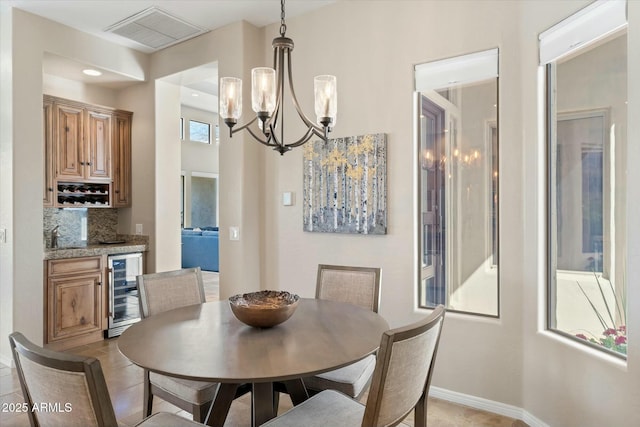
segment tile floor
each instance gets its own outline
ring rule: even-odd
[[[133,426],[142,419],[143,382],[143,373],[142,369],[130,363],[117,349],[117,338],[79,347],[68,352],[95,357],[100,360],[117,418],[121,426]],[[429,398],[428,421],[430,427],[527,427],[520,421],[440,400]],[[22,402],[22,396],[16,370],[0,364],[0,409],[6,409],[6,404]],[[250,395],[245,395],[233,403],[225,426],[241,427],[250,426]],[[0,423],[3,427],[22,426],[29,426],[27,415],[0,411]],[[206,294],[207,300],[216,300],[218,293],[218,278],[216,273],[204,272]],[[153,410],[173,412],[189,418],[191,414],[155,397]],[[289,409],[292,405],[287,396],[283,395],[280,400],[279,412]],[[405,422],[412,425],[412,414]]]

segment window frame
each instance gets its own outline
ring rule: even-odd
[[[554,200],[557,196],[557,189],[551,187],[557,185],[557,176],[558,123],[563,120],[567,120],[594,117],[602,117],[604,126],[603,151],[603,235],[611,239],[610,231],[608,224],[610,220],[612,199],[616,196],[609,191],[605,191],[608,183],[615,171],[611,171],[607,166],[610,154],[608,153],[609,137],[606,131],[611,125],[611,113],[609,108],[593,108],[577,111],[565,111],[559,112],[557,108],[556,91],[557,78],[556,69],[560,57],[552,60],[544,65],[545,143],[545,196],[546,226],[545,241],[546,281],[545,285],[546,301],[546,330],[577,343],[623,360],[627,361],[627,355],[604,346],[579,337],[575,334],[557,328],[558,272],[567,271],[559,268],[557,264],[558,252],[558,238],[557,233],[554,229],[558,210],[557,204]],[[611,280],[607,271],[616,260],[612,258],[611,251],[605,252],[603,238],[603,256],[601,272],[595,271],[606,280]],[[581,48],[571,53],[579,55]],[[621,30],[616,30],[612,35],[620,34]],[[628,34],[628,28],[622,30]],[[585,44],[583,48],[587,48],[590,44]],[[628,304],[623,310],[628,310]]]

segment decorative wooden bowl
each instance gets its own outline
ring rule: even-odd
[[[270,291],[269,290],[235,295],[229,298],[230,306],[235,316],[242,322],[250,326],[260,328],[269,328],[279,324],[287,320],[293,314],[297,307],[299,299],[298,295],[292,294],[286,291]]]

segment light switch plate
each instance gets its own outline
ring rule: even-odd
[[[240,236],[239,227],[235,226],[230,226],[229,229],[229,239],[233,241],[237,241],[240,240]]]
[[[293,204],[293,192],[284,192],[282,195],[282,202],[284,206],[292,206]]]
[[[4,228],[0,228],[0,243],[6,243],[6,229]]]
[[[141,224],[136,224],[135,227],[135,234],[138,235],[142,235],[143,233],[143,225]]]

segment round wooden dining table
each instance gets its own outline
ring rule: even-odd
[[[301,299],[296,310],[290,319],[275,327],[262,329],[248,326],[236,319],[231,310],[228,301],[217,301],[183,307],[152,316],[130,326],[118,339],[118,346],[123,355],[137,365],[154,372],[180,378],[221,383],[207,420],[208,425],[223,425],[230,406],[239,388],[248,384],[251,388],[252,425],[258,426],[276,416],[274,405],[274,384],[284,386],[296,405],[307,398],[302,378],[348,365],[373,353],[378,349],[382,335],[389,327],[386,321],[378,314],[351,304],[318,299]]]

